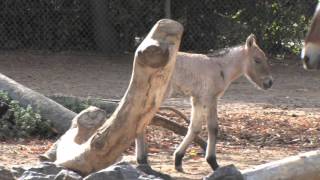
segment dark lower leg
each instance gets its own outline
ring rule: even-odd
[[[145,142],[144,134],[141,134],[137,136],[136,141],[136,158],[137,162],[139,165],[144,164],[148,164],[148,159],[147,146]]]
[[[175,162],[175,169],[178,171],[183,171],[182,166],[182,160],[184,156],[184,153],[176,153],[175,156],[175,160],[174,158]]]
[[[219,166],[216,159],[216,156],[212,155],[214,156],[208,156],[206,159],[206,160],[212,169],[215,170],[219,168]]]

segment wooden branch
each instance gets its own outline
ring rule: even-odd
[[[185,136],[187,133],[188,129],[174,122],[169,120],[166,118],[162,116],[157,114],[153,119],[151,124],[153,125],[162,127],[172,131],[177,134],[183,136]],[[206,143],[201,137],[197,136],[196,136],[194,140],[195,143],[198,144],[205,152],[207,144]]]
[[[165,19],[157,22],[148,35],[138,48],[135,55],[133,70],[129,86],[124,96],[113,114],[86,142],[79,144],[74,141],[75,137],[78,136],[78,128],[82,125],[76,118],[74,119],[78,126],[69,130],[62,137],[57,148],[57,160],[54,162],[57,164],[81,173],[85,175],[101,169],[113,164],[130,145],[135,138],[137,134],[141,134],[154,116],[161,104],[169,81],[171,77],[174,68],[176,56],[179,47],[183,29],[182,25],[172,20]]]
[[[190,123],[190,120],[180,111],[175,108],[167,106],[161,106],[160,108],[160,112],[162,110],[167,110],[171,111],[175,113],[180,117],[188,124]]]
[[[291,180],[320,180],[320,150],[312,151],[295,156],[293,156],[277,161],[276,161],[262,165],[257,166],[252,169],[242,171],[243,176],[247,180],[257,180],[255,179],[264,180],[276,179]]]
[[[54,100],[63,105],[67,104],[76,106],[78,104],[84,103],[88,103],[91,105],[96,106],[106,111],[107,113],[108,114],[113,112],[118,104],[115,100],[111,101],[102,99],[98,99],[92,98],[88,99],[69,96],[54,95],[49,97]],[[187,128],[173,121],[172,121],[165,117],[158,114],[157,113],[153,119],[152,118],[151,125],[152,125],[161,127],[169,130],[173,132],[178,135],[185,136],[188,130]],[[158,109],[163,110],[169,110],[174,112],[178,115],[183,119],[184,119],[186,123],[190,123],[188,119],[183,113],[178,110],[174,108],[165,106],[162,106]],[[194,142],[200,146],[205,152],[206,149],[206,141],[201,138],[202,137],[197,136],[194,140]]]
[[[98,107],[106,111],[107,114],[112,113],[113,113],[117,106],[120,101],[120,100],[114,99],[110,100],[108,99],[88,98],[84,98],[71,96],[57,95],[51,95],[53,96],[49,96],[49,98],[65,106],[78,106],[82,104],[89,104],[89,105]],[[167,106],[160,106],[159,110],[168,110],[173,112],[179,116],[181,118],[188,124],[190,123],[190,121],[182,112],[175,108]]]

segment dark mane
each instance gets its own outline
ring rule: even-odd
[[[244,45],[242,44],[239,45],[231,47],[223,48],[222,49],[214,50],[210,52],[207,54],[206,55],[206,56],[211,57],[223,57],[229,54],[231,50],[242,46]]]

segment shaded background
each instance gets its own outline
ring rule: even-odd
[[[196,0],[187,1],[183,0],[99,0],[92,1],[87,0],[1,0],[0,5],[0,50],[4,51],[21,50],[38,50],[52,52],[70,51],[89,52],[109,54],[120,54],[134,51],[136,47],[156,21],[165,17],[169,17],[182,23],[185,27],[185,31],[181,49],[185,51],[204,52],[242,43],[250,33],[256,34],[260,45],[267,52],[274,55],[293,54],[298,54],[304,36],[317,2],[316,0]]]

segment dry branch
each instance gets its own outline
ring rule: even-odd
[[[174,122],[169,120],[162,116],[157,114],[153,119],[152,121],[152,125],[159,126],[170,130],[177,134],[182,135],[180,136],[185,136],[187,133],[188,129]],[[196,136],[194,140],[195,143],[198,144],[205,152],[207,144],[206,143],[203,139],[198,136]]]
[[[63,105],[67,104],[72,105],[88,103],[91,105],[98,107],[106,111],[107,113],[108,114],[113,112],[118,104],[115,100],[111,101],[102,99],[89,98],[83,98],[68,96],[55,95],[49,97],[54,100]],[[187,128],[173,121],[172,121],[165,117],[158,114],[156,114],[154,118],[152,120],[151,125],[158,126],[162,127],[171,131],[178,135],[185,136],[188,130]],[[167,110],[172,111],[182,118],[186,123],[190,123],[188,119],[183,113],[178,110],[174,108],[165,106],[162,106],[158,109],[163,110]],[[206,148],[207,143],[201,137],[197,136],[194,140],[194,142],[200,146],[204,151]]]
[[[160,108],[160,112],[162,110],[168,110],[173,112],[179,116],[188,124],[190,123],[190,121],[183,113],[176,109],[172,107],[166,106],[161,106]]]
[[[86,128],[86,123],[80,123],[76,117],[73,122],[77,124],[77,128],[72,128],[63,135],[57,147],[57,158],[56,163],[70,169],[74,170],[83,174],[88,174],[106,167],[116,162],[124,150],[128,148],[137,135],[142,133],[151,120],[161,104],[169,81],[174,68],[176,56],[179,46],[183,29],[182,25],[174,21],[166,19],[158,21],[145,39],[140,45],[136,51],[132,75],[130,83],[125,95],[120,102],[119,105],[111,117],[85,142],[81,144],[76,143],[74,140],[78,133],[78,128]]]

